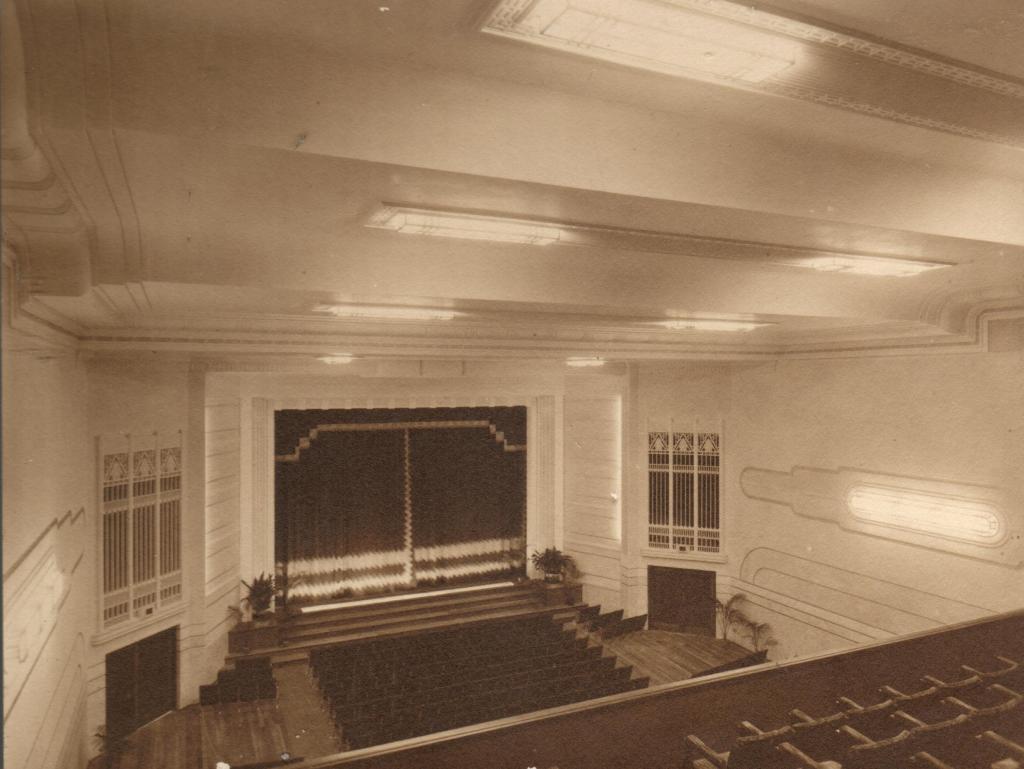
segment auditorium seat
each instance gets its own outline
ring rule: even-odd
[[[631,679],[632,667],[616,667],[616,659],[545,616],[445,629],[396,638],[373,639],[314,650],[310,656],[310,669],[343,741],[353,749],[636,689],[648,685],[648,679]]]
[[[234,669],[224,669],[218,672],[217,679],[215,683],[200,686],[200,705],[213,705],[237,702],[251,702],[264,699],[277,699],[277,685],[273,676],[270,659],[266,657],[258,657],[238,660]]]
[[[613,622],[605,626],[601,630],[601,634],[602,638],[611,638],[621,636],[633,632],[643,630],[647,623],[647,614],[643,614],[623,619],[617,622]]]
[[[838,710],[818,716],[794,708],[787,713],[792,722],[766,731],[745,720],[741,726],[746,733],[734,739],[731,745],[713,748],[693,734],[686,738],[692,767],[706,769],[708,765],[725,769],[789,769],[796,767],[820,769],[1019,769],[1024,755],[1024,692],[1007,684],[1018,685],[1019,661],[1006,656],[998,656],[995,664],[960,665],[958,676],[924,674],[925,687],[905,690],[889,682],[877,687],[887,699],[865,703],[844,695],[837,698]]]
[[[593,632],[621,621],[624,613],[622,609],[618,609],[597,616],[590,620],[589,629]]]

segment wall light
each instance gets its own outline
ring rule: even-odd
[[[782,72],[796,63],[801,44],[792,39],[660,0],[502,0],[481,28],[485,32],[639,68],[685,77],[716,78],[757,84]]]
[[[461,314],[455,311],[432,308],[394,306],[354,305],[319,305],[313,308],[315,312],[327,312],[339,317],[346,318],[392,320],[414,320],[418,321],[441,320],[451,320]]]
[[[326,364],[332,365],[347,364],[352,362],[356,359],[353,355],[346,353],[338,353],[319,357],[316,359]]]
[[[952,266],[950,263],[912,260],[899,258],[847,255],[830,255],[794,259],[778,260],[778,263],[828,272],[839,272],[864,275],[899,277],[911,276],[932,270]]]
[[[534,245],[550,245],[559,241],[563,230],[556,225],[507,217],[482,215],[452,211],[445,211],[386,205],[373,215],[365,226],[409,234]]]
[[[915,491],[868,485],[855,485],[847,494],[847,504],[850,511],[856,518],[874,523],[983,544],[996,544],[1004,535],[1003,517],[995,506],[987,502]]]
[[[605,365],[605,359],[598,357],[571,357],[566,360],[566,364],[571,367],[577,368],[594,367],[600,367]]]
[[[738,332],[748,332],[758,328],[777,324],[772,322],[719,319],[688,318],[684,319],[675,319],[658,322],[664,327],[673,330],[696,330]]]

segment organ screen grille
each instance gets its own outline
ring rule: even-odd
[[[720,497],[719,489],[721,438],[720,432],[703,432],[695,430],[680,430],[671,425],[666,430],[650,430],[647,434],[648,458],[648,514],[649,520],[648,547],[683,552],[719,553],[721,548]]]
[[[182,447],[180,431],[166,436],[161,434],[104,436],[100,439],[100,487],[102,579],[101,627],[113,627],[154,613],[161,607],[182,601],[181,534]]]

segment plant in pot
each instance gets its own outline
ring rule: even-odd
[[[261,619],[270,613],[271,605],[275,592],[275,584],[273,575],[261,574],[253,579],[251,584],[242,579],[242,584],[247,588],[248,594],[244,599],[250,608],[254,619]]]
[[[745,595],[740,593],[730,597],[724,602],[716,598],[715,608],[722,640],[729,640],[729,632],[735,626],[748,626],[750,621],[738,606],[746,599]]]
[[[545,582],[560,583],[566,578],[572,579],[578,573],[574,559],[553,546],[542,551],[535,551],[531,556],[531,561],[535,568],[543,572]]]
[[[769,647],[777,645],[777,642],[773,636],[773,632],[770,623],[751,621],[748,626],[752,644],[757,652],[763,651],[767,652]]]
[[[292,588],[296,587],[302,584],[303,580],[303,575],[293,575],[284,570],[280,570],[274,578],[274,587],[277,598],[276,609],[282,614],[287,616],[298,611],[295,607],[290,606],[289,601]]]

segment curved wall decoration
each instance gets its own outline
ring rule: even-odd
[[[876,473],[844,468],[834,471],[796,466],[790,473],[758,468],[746,468],[741,475],[741,487],[748,498],[788,505],[798,515],[836,523],[845,530],[1012,566],[1024,564],[1024,536],[1019,523],[1010,521],[1006,514],[1009,506],[1004,490],[989,487]]]

